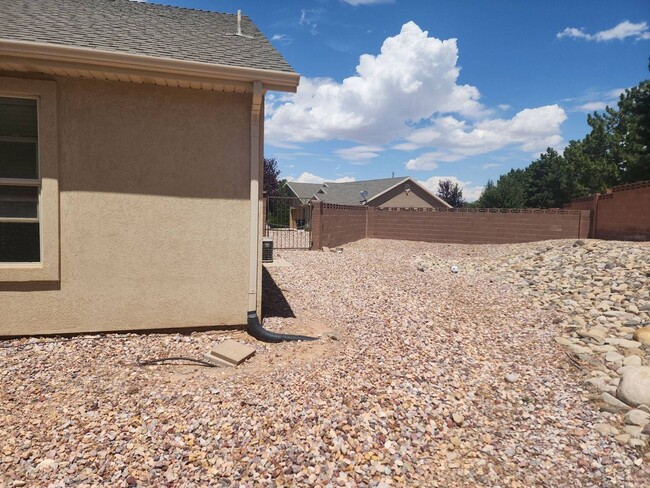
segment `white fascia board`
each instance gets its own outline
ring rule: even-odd
[[[299,83],[299,73],[240,67],[140,55],[42,43],[0,39],[0,59],[15,64],[19,64],[27,62],[37,66],[54,67],[93,71],[107,71],[119,74],[122,73],[146,77],[164,77],[186,79],[208,82],[216,82],[220,81],[251,84],[257,81],[261,81],[265,90],[295,92]]]

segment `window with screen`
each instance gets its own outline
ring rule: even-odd
[[[39,262],[41,258],[39,213],[40,179],[39,168],[38,107],[36,99],[22,98],[0,97],[0,263]]]

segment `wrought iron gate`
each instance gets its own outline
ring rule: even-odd
[[[273,249],[311,249],[311,229],[312,205],[310,200],[288,197],[267,197],[265,205],[264,237],[269,237],[273,239]]]

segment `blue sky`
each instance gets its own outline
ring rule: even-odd
[[[282,177],[304,181],[347,181],[410,175],[435,191],[438,179],[449,177],[461,184],[469,201],[476,198],[485,182],[513,168],[525,167],[549,146],[562,150],[569,140],[582,138],[587,132],[586,113],[615,104],[620,91],[650,77],[647,60],[650,53],[650,5],[647,0],[631,1],[556,0],[538,1],[510,0],[321,0],[305,1],[241,0],[154,0],[159,3],[234,13],[238,8],[251,18],[302,76],[298,94],[268,93],[265,156],[277,158]]]

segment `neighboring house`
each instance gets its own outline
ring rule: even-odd
[[[0,336],[245,324],[250,312],[260,311],[261,207],[264,93],[268,90],[295,92],[300,78],[247,17],[195,10],[124,0],[0,0]]]
[[[450,208],[451,206],[409,177],[399,177],[382,179],[359,181],[342,183],[328,182],[320,184],[288,182],[287,187],[296,198],[307,199],[327,203],[346,205],[365,205],[377,207],[430,208]]]

